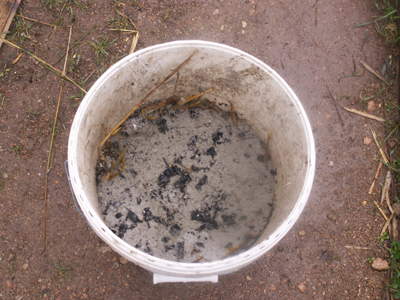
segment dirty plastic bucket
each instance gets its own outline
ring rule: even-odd
[[[298,98],[287,84],[275,71],[259,60],[244,52],[228,46],[204,41],[178,41],[149,47],[126,57],[111,67],[92,87],[80,105],[73,122],[69,138],[68,165],[72,187],[79,205],[88,223],[95,233],[115,251],[127,259],[152,272],[154,283],[165,282],[209,281],[217,282],[218,275],[232,272],[245,266],[259,258],[274,246],[286,234],[296,221],[304,208],[311,190],[315,169],[315,151],[312,131],[305,112]],[[272,130],[272,138],[269,144],[269,152],[274,165],[277,170],[275,193],[276,199],[274,210],[268,225],[254,246],[243,253],[218,261],[199,263],[186,263],[171,261],[152,256],[137,249],[116,236],[104,223],[96,191],[95,169],[98,155],[97,147],[104,138],[103,124],[108,128],[113,128],[142,98],[183,61],[192,54],[196,48],[198,52],[180,71],[179,86],[183,88],[184,95],[193,95],[212,87],[213,91],[207,96],[220,103],[233,103],[235,109],[258,133],[261,139],[266,141],[270,130]],[[146,102],[164,99],[174,91],[175,80],[174,76],[163,85]]]

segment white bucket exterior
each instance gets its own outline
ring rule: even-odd
[[[274,246],[289,230],[297,220],[305,206],[311,190],[315,171],[315,149],[311,127],[305,112],[298,98],[287,84],[275,71],[259,60],[244,52],[228,46],[204,41],[178,41],[153,46],[134,53],[126,57],[114,65],[97,80],[81,103],[74,119],[69,138],[68,163],[72,186],[78,203],[90,226],[98,236],[123,257],[154,273],[154,283],[172,281],[217,281],[218,275],[232,272],[249,264],[259,258]],[[196,48],[200,51],[180,71],[178,96],[193,95],[210,88],[214,90],[206,96],[211,100],[216,99],[217,103],[233,103],[235,109],[259,134],[265,142],[271,128],[272,138],[269,144],[269,152],[277,169],[276,204],[269,224],[255,246],[241,254],[218,261],[199,263],[183,263],[161,259],[147,254],[128,244],[111,232],[103,221],[96,193],[95,170],[97,159],[97,147],[104,138],[103,124],[108,128],[112,128],[159,82],[188,57]],[[160,87],[147,101],[149,102],[166,98],[172,95],[176,77],[172,77],[169,81]]]

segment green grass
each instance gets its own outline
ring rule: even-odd
[[[96,38],[94,42],[89,42],[89,44],[92,48],[95,53],[96,57],[97,64],[99,64],[101,59],[105,56],[108,56],[109,54],[107,51],[110,46],[116,41],[119,39],[117,38],[111,41],[109,41],[109,38],[107,34],[101,41],[96,40]]]
[[[24,19],[17,16],[16,15],[13,19],[13,29],[9,31],[12,36],[13,41],[14,40],[18,40],[21,46],[25,40],[29,38],[29,29],[34,25],[32,24],[28,25]]]
[[[10,100],[6,98],[4,93],[0,93],[0,110],[1,110],[3,106],[5,101],[9,101]]]
[[[17,155],[19,155],[22,149],[22,147],[14,145],[16,146],[12,147],[12,148]]]
[[[400,18],[399,10],[397,10],[398,2],[397,0],[393,1],[389,1],[385,0],[382,1],[382,5],[378,5],[378,3],[374,0],[375,7],[376,7],[380,15],[375,17],[372,21],[357,25],[356,27],[364,26],[373,23],[377,32],[383,37],[384,37],[387,43],[393,46],[397,43],[400,39],[399,33],[396,24],[396,19]]]
[[[398,242],[392,242],[392,247],[388,249],[391,255],[391,265],[390,267],[393,273],[392,276],[392,281],[390,287],[391,291],[394,292],[393,298],[398,299],[400,298],[400,241],[396,241]]]
[[[70,271],[74,270],[73,269],[71,264],[70,263],[68,267],[63,267],[59,258],[58,257],[58,262],[55,264],[53,264],[54,268],[55,268],[54,275],[55,278],[61,278],[65,279],[70,277]]]

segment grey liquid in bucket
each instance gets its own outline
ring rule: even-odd
[[[307,201],[312,185],[315,168],[315,153],[311,127],[299,100],[287,84],[273,70],[257,59],[237,49],[214,43],[199,41],[183,41],[163,44],[141,50],[125,58],[113,66],[96,82],[80,105],[72,126],[69,142],[68,162],[72,186],[79,205],[91,228],[109,245],[122,256],[154,273],[154,282],[217,280],[217,275],[224,274],[237,270],[262,256],[286,234],[300,215]],[[191,216],[189,222],[185,223],[182,216],[172,220],[168,226],[168,232],[177,232],[163,241],[161,236],[161,246],[143,233],[139,233],[139,241],[142,245],[136,248],[137,241],[129,241],[128,235],[118,238],[118,231],[104,213],[108,203],[100,198],[104,190],[97,191],[95,168],[97,164],[97,147],[105,137],[102,125],[109,129],[113,128],[142,98],[196,49],[198,53],[180,71],[179,83],[175,94],[179,96],[193,95],[210,88],[214,88],[206,97],[222,106],[233,104],[240,117],[246,120],[231,136],[242,142],[238,135],[247,130],[242,127],[249,125],[264,143],[272,130],[272,138],[269,145],[270,165],[266,165],[255,158],[266,150],[262,142],[250,142],[256,146],[253,153],[248,153],[245,144],[239,144],[238,153],[229,153],[232,149],[222,144],[215,147],[217,156],[226,153],[231,162],[218,162],[234,167],[252,157],[252,163],[260,163],[250,168],[264,167],[263,172],[272,182],[265,181],[265,186],[257,186],[255,178],[248,178],[255,181],[254,185],[237,179],[242,189],[235,189],[234,179],[245,167],[241,166],[239,171],[231,170],[224,177],[231,176],[227,186],[216,177],[212,179],[213,186],[203,185],[205,195],[199,194],[196,186],[206,173],[191,173],[192,185],[186,187],[191,190],[190,205],[186,206],[183,199],[181,204],[170,208]],[[143,162],[141,169],[135,170],[135,158],[130,161],[124,176],[132,176],[132,186],[121,188],[113,201],[120,201],[126,196],[124,204],[109,205],[109,214],[121,214],[129,226],[133,225],[127,216],[128,209],[141,220],[136,226],[167,227],[160,223],[144,220],[144,208],[149,208],[154,216],[166,219],[159,199],[151,201],[151,190],[139,185],[137,180],[150,181],[163,172],[168,164],[173,164],[183,149],[162,156],[162,146],[152,148],[153,153],[146,153],[146,158],[154,158],[154,161]],[[223,208],[226,213],[218,211],[216,216],[221,236],[212,236],[219,231],[207,230],[195,231],[203,223],[191,218],[193,211],[204,209],[205,201],[211,206],[214,200],[202,201],[196,197],[224,197],[234,199],[253,192],[256,203],[242,197]],[[174,76],[157,89],[149,99],[148,103],[169,97],[174,92],[175,82]],[[238,246],[245,235],[256,237],[251,247],[231,256],[224,255],[227,248]],[[214,132],[207,132],[199,145],[202,155],[213,145],[212,138]],[[181,259],[177,252],[165,251],[165,247],[184,242],[184,253]],[[173,202],[175,177],[165,188],[169,190],[162,196]],[[193,245],[205,257],[209,257],[210,262],[204,260],[194,263]],[[224,230],[231,230],[236,226],[238,236],[234,239],[223,236]],[[149,197],[139,204],[136,196],[146,191]],[[202,130],[205,123],[200,117],[198,127],[190,130]],[[160,134],[148,137],[148,142],[157,142]],[[204,247],[209,238],[222,241]],[[171,128],[180,129],[171,119],[166,122]],[[189,154],[180,163],[191,166]],[[220,120],[223,127],[232,120]],[[210,164],[212,157],[207,158],[202,163]],[[228,130],[223,133],[224,138],[230,138]],[[197,246],[194,238],[201,240]],[[273,176],[267,168],[273,168]],[[129,173],[132,168],[137,175]],[[204,114],[206,120],[211,117]],[[219,184],[221,193],[217,193]]]

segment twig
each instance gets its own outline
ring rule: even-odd
[[[178,71],[177,74],[175,83],[174,90],[172,96],[173,97],[174,97],[178,86],[180,74]]]
[[[268,158],[268,152],[269,142],[271,138],[272,132],[272,130],[270,130],[268,136],[266,144],[266,149],[264,157],[264,162],[267,162]]]
[[[336,101],[331,92],[328,86],[326,86],[330,95],[331,98],[333,102],[337,112],[342,125],[342,126],[346,126],[345,125],[341,116],[338,108],[337,105]]]
[[[98,147],[98,155],[99,153],[98,163],[100,163],[100,159],[103,155],[101,153],[101,149],[104,144],[110,137],[126,120],[129,116],[133,114],[140,105],[146,100],[163,84],[177,72],[190,61],[193,56],[198,53],[198,52],[197,48],[188,58],[175,69],[166,77],[160,82],[145,96],[143,98],[118,124],[114,126],[114,127],[104,139],[100,144]]]
[[[2,41],[9,45],[18,49],[30,55],[35,59],[41,63],[52,72],[59,77],[73,84],[86,94],[87,92],[70,78],[67,75],[63,76],[61,71],[57,69],[51,65],[44,61],[28,51],[18,46],[11,42],[0,37],[0,41]]]
[[[380,212],[386,221],[388,221],[388,219],[386,215],[380,207],[378,203],[375,201],[374,202],[374,203],[377,207]]]
[[[354,246],[350,246],[346,245],[344,247],[348,249],[364,250],[368,250],[372,248],[366,247]]]
[[[380,122],[385,122],[385,119],[381,118],[371,114],[360,111],[350,108],[344,107],[344,109],[350,112],[363,116],[368,118],[373,119]]]
[[[381,145],[380,144],[377,139],[376,133],[375,133],[374,129],[371,129],[372,134],[374,138],[374,140],[381,154],[383,159],[386,164],[389,164],[389,162],[383,150]]]
[[[47,198],[48,180],[50,169],[51,171],[50,164],[51,158],[54,141],[56,127],[58,116],[61,99],[62,90],[63,88],[64,80],[61,81],[59,96],[53,126],[51,139],[47,164],[46,175],[45,179],[44,212],[44,217],[43,224],[44,222],[43,233],[43,251],[47,250],[46,249],[46,220],[47,202]],[[66,63],[68,58],[68,54],[71,37],[72,31],[72,27],[70,27],[70,30],[68,43],[67,50],[65,58],[65,62],[63,72],[64,75],[65,73],[66,67]]]
[[[381,163],[380,161],[379,164],[376,174],[372,183],[369,191],[368,194],[372,194],[373,189],[376,181],[377,180],[380,173],[381,169],[383,165],[382,161]]]
[[[138,30],[134,30],[122,29],[117,29],[111,28],[108,30],[114,31],[118,31],[132,33],[138,33]]]
[[[368,64],[366,62],[362,61],[359,62],[370,72],[381,80],[385,82],[386,84],[390,84],[383,78],[384,77],[380,74]]]

